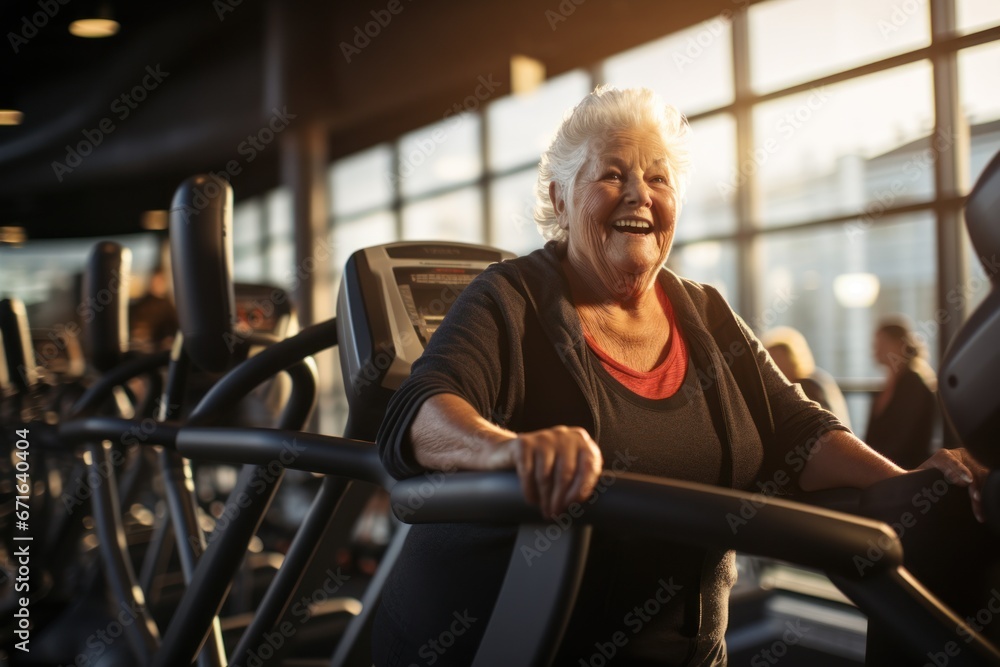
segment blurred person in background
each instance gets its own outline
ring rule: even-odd
[[[915,467],[931,454],[931,443],[937,418],[936,377],[928,362],[926,349],[914,334],[907,321],[899,316],[881,321],[874,338],[874,357],[887,371],[885,386],[872,403],[865,441],[874,449],[904,468]]]
[[[816,366],[812,352],[804,336],[796,329],[789,327],[776,327],[763,336],[764,345],[778,367],[790,382],[799,384],[808,398],[819,403],[821,407],[835,414],[844,425],[850,428],[850,422],[847,405],[843,395],[834,378],[826,371]]]

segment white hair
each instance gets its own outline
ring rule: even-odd
[[[675,107],[665,104],[657,94],[646,88],[619,89],[612,86],[599,86],[566,115],[548,149],[543,154],[539,165],[535,196],[534,219],[545,240],[564,241],[567,236],[566,231],[559,226],[555,209],[549,193],[549,184],[554,181],[564,194],[569,214],[573,211],[573,194],[578,174],[590,156],[589,148],[593,140],[605,137],[610,132],[639,128],[649,128],[659,132],[667,152],[666,158],[675,194],[678,213],[684,197],[690,165],[687,147],[691,131],[686,119]]]

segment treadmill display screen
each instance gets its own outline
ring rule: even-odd
[[[444,318],[453,303],[464,288],[480,273],[482,269],[443,267],[409,267],[394,269],[395,280],[408,315],[420,342],[425,346]]]

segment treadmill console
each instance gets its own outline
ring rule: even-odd
[[[443,242],[400,242],[359,250],[350,257],[345,268],[337,304],[338,345],[350,414],[345,436],[373,441],[389,398],[409,374],[411,365],[421,354],[461,291],[490,264],[516,256],[512,253],[485,246]]]

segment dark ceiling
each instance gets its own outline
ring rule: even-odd
[[[701,21],[735,5],[730,1],[684,2],[677,0],[386,0],[323,2],[316,0],[175,0],[170,3],[116,1],[112,9],[123,27],[116,37],[90,41],[69,35],[68,26],[85,2],[74,0],[8,0],[0,4],[0,20],[6,44],[0,48],[0,97],[11,94],[26,116],[20,126],[0,128],[0,225],[25,226],[30,239],[138,232],[143,210],[168,208],[175,185],[193,172],[222,170],[234,161],[240,172],[232,178],[237,200],[263,192],[280,183],[280,139],[258,149],[246,142],[283,109],[296,117],[287,125],[291,133],[310,125],[324,128],[331,160],[433,121],[475,89],[479,76],[491,76],[502,84],[493,96],[509,93],[509,57],[517,52],[543,60],[550,76],[593,63],[609,55]],[[355,52],[344,52],[362,26],[381,17],[384,26]]]

